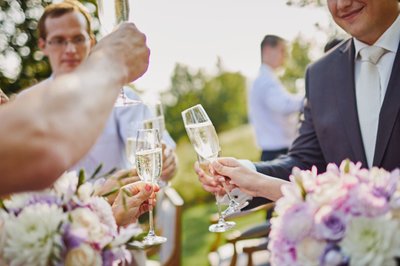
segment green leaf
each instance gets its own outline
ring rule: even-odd
[[[117,192],[118,192],[119,188],[116,188],[112,189],[112,190],[101,195],[103,197],[107,197]]]
[[[99,176],[100,177],[108,177],[108,176],[113,174],[117,169],[118,168],[113,167],[115,168],[113,168],[109,171],[106,173]]]
[[[81,170],[80,168],[78,178],[78,183],[77,188],[79,188],[85,181],[85,172],[82,168]]]
[[[100,164],[95,170],[89,178],[89,180],[92,179],[94,179],[98,173],[99,173],[103,166],[103,164]]]
[[[350,160],[348,159],[345,160],[344,173],[348,174],[350,171]]]
[[[4,204],[4,203],[3,199],[0,199],[0,208],[6,211],[7,213],[8,211],[8,210]]]

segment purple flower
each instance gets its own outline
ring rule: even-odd
[[[316,213],[315,218],[315,233],[317,238],[335,241],[342,239],[346,231],[346,215],[339,211],[335,210],[330,206],[324,206]]]
[[[296,251],[295,247],[283,239],[281,238],[275,237],[277,238],[271,238],[270,242],[269,240],[268,248],[271,252],[271,265],[288,266],[294,266],[299,265],[295,262],[297,261]]]
[[[333,243],[329,243],[321,257],[321,260],[320,265],[323,266],[348,266],[349,264],[349,258],[342,253],[339,246],[337,244]]]
[[[114,253],[109,249],[105,249],[107,250],[103,250],[102,255],[103,266],[112,266],[116,258],[115,257]]]
[[[71,230],[71,228],[70,224],[68,224],[64,226],[64,229],[63,240],[68,251],[79,246],[84,242],[85,242],[85,238],[83,232],[81,235],[81,231],[77,230]]]

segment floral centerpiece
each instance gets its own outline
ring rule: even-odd
[[[399,170],[389,172],[375,167],[369,170],[361,168],[361,163],[355,164],[344,160],[339,167],[333,164],[329,164],[325,173],[318,174],[315,167],[310,171],[293,170],[290,183],[282,187],[283,197],[277,201],[275,210],[277,215],[271,219],[271,226],[270,240],[268,248],[271,252],[271,265],[310,266],[316,265],[329,266],[356,266],[360,265],[379,266],[387,266],[396,265],[396,258],[400,257],[400,181]]]
[[[0,213],[0,265],[55,265],[112,265],[119,262],[130,262],[130,253],[125,249],[125,244],[141,232],[132,227],[121,228],[117,227],[110,204],[102,197],[98,197],[93,195],[96,184],[88,182],[84,183],[84,173],[77,176],[76,172],[66,173],[57,180],[53,188],[38,192],[16,194],[3,201]]]

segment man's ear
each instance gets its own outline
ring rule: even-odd
[[[38,46],[41,51],[45,54],[46,54],[46,42],[43,38],[39,38],[38,42]]]

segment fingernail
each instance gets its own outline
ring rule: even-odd
[[[150,192],[152,188],[151,185],[147,184],[145,186],[145,190],[149,192]]]

